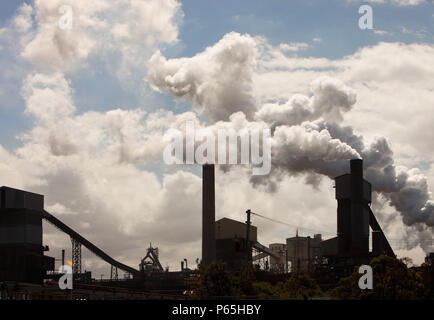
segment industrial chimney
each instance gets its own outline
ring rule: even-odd
[[[369,213],[366,206],[371,202],[371,187],[369,183],[363,179],[363,161],[360,159],[354,159],[350,161],[350,174],[345,174],[335,178],[336,188],[336,198],[338,202],[337,218],[338,240],[338,251],[340,255],[347,256],[364,256],[368,254],[369,250]]]
[[[365,208],[364,191],[363,168],[363,161],[360,159],[354,159],[350,161],[351,175],[351,222],[352,248],[353,254],[366,255],[369,251],[369,213]]]
[[[202,180],[203,178],[202,201],[202,265],[207,266],[216,260],[215,224],[215,171],[214,164],[205,164],[203,167],[203,173]]]

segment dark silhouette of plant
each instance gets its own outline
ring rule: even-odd
[[[280,293],[280,298],[299,299],[306,299],[314,297],[319,297],[323,296],[323,293],[318,285],[315,280],[311,278],[308,274],[302,272],[298,272],[293,274],[286,282],[278,284],[278,289]]]
[[[358,283],[361,276],[358,272],[357,266],[352,274],[345,278],[340,279],[338,286],[328,292],[328,295],[340,299],[361,299],[384,300],[423,299],[426,295],[426,288],[428,281],[423,278],[423,273],[413,268],[406,267],[412,263],[409,259],[401,259],[401,260],[384,255],[372,259],[369,264],[372,268],[373,272],[373,289],[360,290]],[[427,274],[427,279],[430,277]]]
[[[200,272],[200,277],[198,285],[195,291],[195,297],[202,299],[206,299],[224,297],[230,297],[239,295],[239,290],[237,286],[237,282],[234,276],[227,268],[225,263],[217,262],[213,263],[206,267],[200,266],[199,270]]]

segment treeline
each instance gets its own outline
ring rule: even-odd
[[[200,268],[200,279],[194,290],[194,298],[200,299],[223,298],[294,299],[315,299],[319,298],[334,299],[364,299],[383,300],[434,299],[434,255],[429,256],[420,267],[411,267],[411,262],[409,258],[397,259],[382,255],[374,259],[369,263],[373,270],[373,290],[360,290],[358,284],[361,274],[357,273],[359,268],[355,268],[354,273],[348,277],[340,279],[336,287],[324,292],[313,278],[305,273],[294,273],[288,280],[274,284],[263,281],[256,281],[253,270],[247,268],[236,274],[229,271],[223,263],[215,263],[205,268]]]

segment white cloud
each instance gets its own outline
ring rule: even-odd
[[[279,46],[282,51],[289,51],[296,52],[301,50],[305,50],[309,48],[309,44],[304,42],[295,42],[293,43],[281,43]]]
[[[413,6],[422,4],[428,2],[425,0],[391,0],[391,3],[395,4],[399,6]]]
[[[393,35],[393,33],[388,31],[382,30],[373,30],[374,34],[382,36],[387,35]]]
[[[415,6],[423,4],[428,2],[425,0],[367,0],[363,2],[381,4],[389,4],[399,6]],[[361,2],[360,1],[356,0],[346,0],[347,3]]]
[[[420,39],[422,39],[426,37],[428,33],[426,29],[427,28],[422,28],[418,30],[409,29],[403,26],[401,28],[401,32],[404,34],[413,35]]]
[[[32,17],[33,11],[33,7],[28,4],[24,3],[19,7],[18,12],[18,14],[14,17],[13,22],[14,25],[16,29],[20,32],[27,32],[33,25]]]
[[[158,0],[144,1],[134,0],[130,1],[124,0],[114,2],[103,0],[98,0],[90,2],[83,0],[66,0],[61,4],[72,6],[72,29],[63,29],[59,27],[59,21],[62,15],[59,11],[60,4],[56,1],[46,0],[36,0],[34,6],[35,15],[34,19],[37,23],[35,34],[25,43],[22,55],[31,62],[40,70],[68,72],[83,66],[83,62],[91,55],[109,55],[116,52],[121,56],[118,65],[118,74],[120,78],[126,78],[131,75],[131,68],[137,68],[142,69],[149,53],[160,45],[177,43],[178,37],[178,24],[182,18],[181,4],[175,0]],[[29,24],[28,17],[24,20],[22,12],[16,19],[23,25],[25,21]],[[30,11],[31,7],[27,5],[25,10]]]

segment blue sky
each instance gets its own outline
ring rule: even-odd
[[[188,50],[183,51],[184,55],[190,55],[214,43],[226,33],[234,30],[239,32],[265,36],[273,44],[289,42],[308,42],[317,37],[323,39],[322,44],[304,53],[306,55],[320,56],[330,58],[337,58],[352,53],[362,46],[376,44],[379,40],[411,42],[418,41],[411,35],[404,35],[401,31],[402,27],[413,30],[419,30],[425,28],[429,31],[432,39],[433,22],[432,15],[433,11],[432,4],[428,4],[411,7],[402,7],[379,4],[370,4],[374,11],[374,29],[384,30],[394,32],[394,36],[383,38],[374,36],[372,32],[360,30],[357,23],[359,16],[358,7],[365,2],[347,3],[341,0],[329,1],[313,0],[307,1],[300,0],[290,1],[196,1],[183,1],[183,7],[185,14],[185,22],[181,29],[181,38]]]

